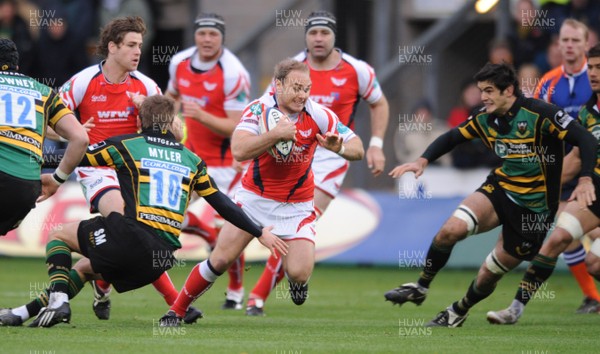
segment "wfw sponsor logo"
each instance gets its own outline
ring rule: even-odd
[[[335,101],[339,100],[339,94],[334,92],[329,95],[311,95],[310,98],[314,101],[327,107],[331,107]]]
[[[93,102],[106,102],[107,100],[107,96],[105,95],[92,95],[91,100]]]
[[[127,118],[129,115],[129,111],[98,111],[98,117],[101,119],[106,119],[123,118]]]

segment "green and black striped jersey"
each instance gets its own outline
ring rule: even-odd
[[[497,178],[500,186],[504,189],[509,198],[519,205],[536,212],[555,212],[559,202],[562,165],[565,152],[563,140],[568,133],[567,126],[575,120],[558,107],[539,100],[519,96],[505,116],[501,117],[486,113],[483,109],[474,114],[457,128],[465,139],[481,138],[484,144],[504,160],[502,165],[493,171]]]
[[[595,92],[585,106],[580,109],[578,116],[578,118],[582,125],[600,142],[600,112],[598,111],[597,100],[597,96]],[[597,157],[596,164],[594,172],[600,178],[600,145],[597,151]]]
[[[39,180],[41,168],[43,161],[42,156],[43,144],[47,126],[54,128],[57,122],[67,114],[72,113],[64,104],[61,98],[49,87],[40,83],[33,78],[14,72],[0,72],[0,165],[3,172],[18,178],[29,180]]]
[[[121,193],[125,202],[125,215],[151,227],[162,237],[177,248],[181,247],[178,237],[181,231],[185,211],[188,205],[193,190],[203,198],[218,191],[207,171],[207,167],[204,161],[181,144],[176,142],[172,134],[148,134],[144,133],[114,137],[90,146],[80,166],[107,166],[116,169],[121,189]]]

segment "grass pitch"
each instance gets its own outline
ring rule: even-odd
[[[401,283],[415,280],[419,271],[390,268],[338,267],[318,265],[311,280],[309,300],[302,306],[295,306],[288,297],[287,286],[280,286],[273,291],[265,309],[267,316],[260,318],[246,317],[242,311],[224,311],[220,309],[227,280],[226,274],[194,305],[205,311],[205,318],[198,323],[177,328],[159,328],[157,322],[168,307],[151,286],[124,294],[113,294],[111,320],[97,321],[91,309],[92,292],[89,284],[71,303],[73,314],[70,324],[61,324],[52,328],[0,327],[0,353],[270,353],[274,354],[319,353],[585,353],[597,351],[596,329],[600,323],[599,315],[576,315],[574,311],[583,298],[571,274],[559,273],[554,275],[527,308],[524,316],[517,325],[509,326],[491,326],[485,319],[486,311],[505,308],[511,301],[522,273],[518,271],[505,277],[494,294],[473,308],[463,327],[455,329],[421,327],[440,311],[464,295],[477,270],[443,270],[434,283],[427,300],[419,307],[409,303],[400,308],[384,302],[383,293]],[[0,258],[0,307],[15,307],[28,301],[48,283],[43,259]],[[177,287],[181,287],[194,262],[188,263],[169,272]],[[259,275],[263,265],[254,264],[249,266],[245,279],[247,293]]]

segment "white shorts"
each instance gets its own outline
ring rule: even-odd
[[[98,212],[97,207],[97,201],[96,199],[106,192],[112,189],[120,190],[120,187],[115,169],[109,168],[85,167],[78,167],[75,171],[77,179],[81,186],[86,200],[90,208],[90,212],[93,213]]]
[[[247,215],[257,224],[261,227],[274,226],[272,233],[285,240],[306,239],[314,243],[316,239],[315,225],[316,217],[314,210],[314,202],[284,203],[261,197],[256,194],[241,187],[236,192],[234,201],[239,204]]]
[[[348,170],[349,162],[337,154],[320,146],[318,146],[315,153],[312,165],[315,187],[331,197],[331,198],[335,198],[339,192],[344,179]]]
[[[245,171],[237,172],[235,168],[231,167],[208,167],[208,174],[212,177],[220,191],[232,198],[235,193],[235,191],[241,184],[242,176]]]

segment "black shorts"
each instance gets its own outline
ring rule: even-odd
[[[522,260],[532,260],[538,253],[548,232],[552,229],[554,216],[556,211],[545,214],[534,212],[527,208],[518,205],[509,199],[503,188],[500,187],[494,175],[489,175],[487,179],[477,191],[483,193],[491,202],[502,226],[503,243],[503,247],[506,252],[516,258]]]
[[[90,259],[92,268],[95,273],[99,273],[108,282],[112,283],[117,292],[123,292],[135,289],[154,282],[164,272],[172,267],[176,263],[173,254],[175,248],[155,233],[151,228],[123,215],[114,212],[105,218],[100,216],[80,223],[78,230],[78,240],[82,254]]]
[[[567,201],[570,197],[572,193],[577,185],[578,181],[578,176],[577,178],[562,184],[561,191],[561,195],[560,200],[563,201]]]
[[[3,236],[11,230],[16,228],[32,209],[35,208],[37,198],[41,195],[41,182],[38,180],[27,180],[18,178],[0,171],[0,191],[1,195],[0,202],[0,236]]]

